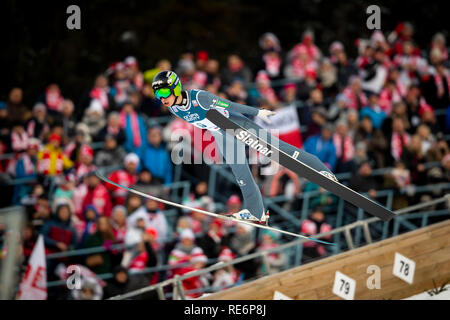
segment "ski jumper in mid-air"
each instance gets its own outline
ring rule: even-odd
[[[274,136],[248,118],[244,114],[258,117],[269,123],[269,118],[274,112],[240,104],[224,99],[203,90],[183,90],[179,77],[173,71],[162,71],[153,78],[152,87],[156,97],[169,109],[171,113],[199,128],[209,130],[215,139],[219,152],[230,167],[242,192],[244,202],[242,210],[232,215],[239,220],[245,220],[257,223],[268,224],[268,215],[265,210],[261,193],[253,177],[245,155],[245,144],[237,139],[233,138],[233,143],[222,143],[226,136],[226,132],[212,123],[206,116],[207,110],[215,109],[234,122],[246,129],[256,131],[257,136],[264,136],[270,144],[275,145],[281,150],[289,154],[297,152],[299,160],[331,179],[338,181],[325,164],[320,161],[317,157],[287,143]],[[228,147],[233,147],[235,152],[226,152]],[[244,161],[236,161],[236,157],[242,157],[244,154]]]

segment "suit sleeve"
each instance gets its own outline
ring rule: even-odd
[[[254,107],[244,105],[236,103],[226,99],[223,99],[210,93],[206,91],[200,91],[198,94],[198,102],[203,108],[208,109],[214,108],[212,109],[222,108],[228,110],[232,113],[247,114],[247,115],[256,116],[258,113],[259,109]]]

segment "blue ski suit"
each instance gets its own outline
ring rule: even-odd
[[[228,118],[244,128],[253,132],[271,144],[290,155],[297,154],[297,159],[302,162],[319,171],[326,171],[331,173],[329,169],[315,156],[280,140],[255,123],[244,115],[257,116],[259,109],[229,101],[221,98],[206,91],[200,90],[188,90],[182,92],[182,104],[169,107],[170,112],[175,115],[197,127],[209,130],[214,137],[219,151],[224,159],[224,162],[229,165],[241,190],[244,200],[243,207],[249,210],[251,214],[260,219],[263,215],[265,211],[261,194],[259,188],[254,180],[245,155],[245,144],[237,139],[230,139],[231,135],[228,135],[228,139],[223,140],[226,136],[225,131],[215,125],[206,118],[207,111],[212,108],[220,112]],[[227,152],[228,148],[233,148],[233,152]]]

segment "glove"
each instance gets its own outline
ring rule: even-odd
[[[258,112],[257,117],[261,118],[264,122],[269,123],[271,122],[269,118],[268,117],[273,115],[276,113],[274,112],[269,110],[261,109]]]

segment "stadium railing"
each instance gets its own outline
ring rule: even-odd
[[[255,259],[262,259],[263,263],[269,263],[266,261],[264,262],[264,257],[271,253],[276,253],[289,250],[294,250],[302,254],[302,244],[308,240],[300,239],[288,243],[282,244],[278,247],[244,256],[225,263],[218,263],[209,267],[182,276],[178,276],[144,288],[111,298],[113,300],[122,300],[131,298],[153,290],[157,290],[160,299],[164,299],[170,296],[174,299],[185,299],[187,294],[197,292],[205,292],[205,287],[203,290],[187,291],[183,291],[182,281],[189,278],[204,275],[222,268],[250,260]],[[380,220],[375,217],[357,221],[347,225],[332,230],[328,232],[315,235],[316,238],[321,238],[339,233],[343,233],[345,237],[346,245],[347,250],[353,250],[356,246],[352,234],[352,230],[361,227],[365,230],[364,234],[367,244],[373,243],[374,240],[369,231],[368,225]],[[450,201],[450,193],[442,197],[402,209],[397,211],[394,220],[398,219],[407,213],[441,203]],[[164,293],[164,288],[168,286],[172,286],[173,290],[170,295]],[[427,214],[429,215],[434,213],[434,211],[415,212],[416,216]],[[266,274],[271,273],[269,268]],[[209,286],[208,290],[214,289]],[[339,254],[339,251],[332,254]],[[447,209],[447,215],[450,215]],[[294,259],[301,261],[301,256],[300,259]],[[293,264],[295,266],[300,264]],[[295,249],[300,248],[300,250]]]

